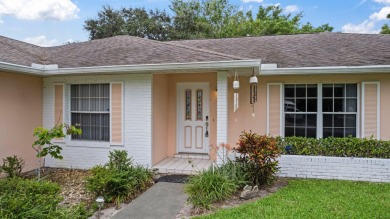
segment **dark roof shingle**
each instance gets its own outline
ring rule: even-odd
[[[261,59],[263,63],[276,63],[279,68],[302,67],[337,66],[389,65],[390,65],[390,35],[366,34],[324,33],[312,34],[288,35],[249,37],[216,39],[185,40],[181,41],[160,42],[129,36],[120,36],[53,47],[41,47],[0,36],[0,61],[10,63],[29,66],[33,63],[48,64],[57,64],[61,68],[124,65],[178,63],[237,60],[244,59]]]

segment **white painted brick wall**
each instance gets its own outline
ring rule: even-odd
[[[227,137],[228,127],[228,83],[227,72],[217,72],[217,92],[218,90],[217,99],[217,143],[218,145],[222,143],[227,143],[228,139]],[[219,158],[223,158],[222,154],[225,154],[224,149],[220,149],[219,151],[218,149],[217,164],[219,165],[223,163],[223,161]]]
[[[62,153],[64,160],[58,160],[48,157],[46,159],[46,166],[55,167],[80,168],[89,168],[98,164],[104,164],[108,159],[108,151],[116,149],[127,150],[130,156],[132,156],[135,162],[144,165],[151,166],[152,134],[152,74],[128,74],[126,75],[108,75],[52,77],[44,79],[43,100],[43,127],[50,128],[54,126],[54,84],[59,83],[65,84],[64,122],[70,124],[70,84],[91,83],[123,82],[124,90],[124,146],[111,146],[109,142],[77,141],[71,141],[69,137],[64,142],[59,144],[63,147]]]
[[[379,182],[390,182],[390,159],[362,158],[331,157],[313,156],[286,155],[282,155],[279,159],[279,164],[280,170],[278,175],[284,177],[331,179],[353,180]]]

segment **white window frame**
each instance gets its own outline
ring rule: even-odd
[[[283,137],[285,137],[285,113],[284,106],[285,98],[284,93],[285,89],[285,85],[299,85],[316,84],[317,86],[317,125],[316,130],[317,136],[316,138],[318,139],[323,137],[323,114],[324,116],[322,109],[322,85],[325,84],[356,84],[357,86],[357,102],[356,123],[356,138],[360,138],[361,134],[360,129],[360,117],[361,113],[360,110],[361,106],[360,101],[361,96],[360,91],[360,83],[356,82],[345,82],[313,83],[308,82],[306,83],[283,83],[282,89],[283,91],[281,95],[281,97],[283,101],[281,105],[282,118],[280,119],[282,120],[281,125],[282,123],[281,132]],[[340,112],[339,114],[348,114],[348,112]],[[356,113],[349,112],[349,113],[354,114]],[[332,114],[336,114],[338,113],[330,113]]]

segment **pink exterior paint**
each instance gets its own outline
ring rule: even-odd
[[[36,139],[33,136],[33,129],[42,125],[42,87],[43,85],[41,77],[29,76],[20,74],[0,72],[0,95],[1,93],[0,103],[0,158],[16,155],[24,159],[25,163],[24,171],[27,171],[36,168],[37,161],[35,152],[31,146]]]
[[[280,135],[281,131],[280,123],[282,118],[280,118],[281,108],[281,84],[269,84],[269,88],[268,90],[269,94],[268,105],[269,103],[268,110],[269,110],[268,115],[268,121],[269,125],[267,134],[269,134],[273,136],[277,136]]]
[[[362,137],[370,138],[371,136],[375,138],[377,138],[377,133],[378,129],[377,125],[378,115],[377,116],[378,94],[377,90],[378,88],[378,84],[365,84],[364,87],[364,102],[361,104],[364,104],[364,116],[364,120],[362,121],[364,124],[363,128],[364,128]]]

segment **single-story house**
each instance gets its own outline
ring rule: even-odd
[[[59,139],[56,143],[63,147],[63,160],[46,158],[45,165],[54,167],[87,168],[106,162],[109,150],[126,149],[137,163],[152,166],[170,156],[189,153],[209,156],[213,159],[219,160],[209,147],[225,143],[235,146],[238,137],[243,130],[276,136],[302,136],[320,138],[330,136],[342,137],[351,135],[359,138],[368,137],[390,140],[390,43],[390,35],[329,33],[191,40],[160,42],[129,36],[120,36],[53,47],[40,47],[0,36],[0,158],[16,154],[24,158],[29,169],[35,167],[35,155],[31,147],[34,140],[32,135],[34,127],[43,126],[49,128],[59,123],[80,124],[83,134]],[[239,89],[233,89],[233,81],[239,81]]]

